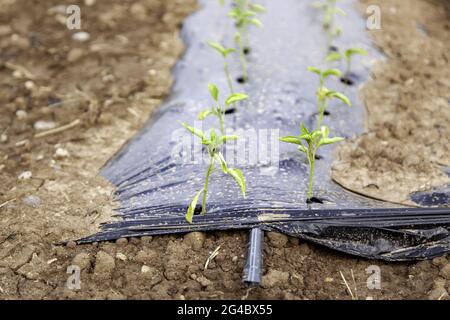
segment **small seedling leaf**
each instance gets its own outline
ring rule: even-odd
[[[225,103],[226,103],[227,107],[228,106],[236,102],[244,100],[249,98],[249,96],[245,94],[239,93],[233,93],[235,94],[231,94],[227,99]]]
[[[235,135],[225,135],[220,137],[220,142],[225,142],[229,140],[238,140],[239,138],[239,136]]]
[[[200,194],[205,190],[203,189],[202,189],[196,193],[188,208],[186,215],[187,216],[185,216],[188,223],[192,223],[193,216],[195,211]]]
[[[309,71],[315,73],[319,75],[321,75],[321,70],[315,67],[308,66],[307,69]]]
[[[206,138],[202,130],[192,127],[185,123],[182,123],[183,126],[189,131],[196,136],[202,139],[202,140],[206,140]]]
[[[300,145],[302,144],[301,139],[297,136],[287,136],[280,138],[280,141],[288,143]]]
[[[352,105],[352,104],[348,97],[341,93],[337,92],[331,92],[331,96],[336,98],[340,100],[346,104],[351,107]]]
[[[216,133],[214,129],[211,129],[210,134],[210,140],[213,144],[215,142],[217,137]]]
[[[321,129],[321,133],[323,138],[328,138],[329,132],[329,128],[326,126],[322,126]]]
[[[313,131],[310,135],[310,139],[311,141],[315,141],[318,138],[322,136],[322,132],[317,130]]]
[[[198,116],[198,120],[203,120],[208,116],[214,113],[210,110],[205,110],[201,112],[200,113]]]
[[[334,76],[339,77],[341,76],[341,72],[337,69],[328,69],[324,71],[323,71],[322,75],[325,79],[326,78],[333,75]]]
[[[208,88],[211,96],[216,102],[218,101],[219,91],[216,85],[212,84],[208,84]]]
[[[298,148],[298,150],[306,154],[308,154],[308,150],[304,145],[300,145]]]
[[[309,135],[309,131],[308,130],[304,124],[305,123],[301,123],[300,127],[301,131],[301,135],[303,136],[304,135]]]
[[[231,175],[239,186],[244,197],[246,196],[246,186],[244,177],[241,171],[242,170],[230,168],[228,170],[228,174]]]
[[[228,172],[228,170],[226,162],[221,152],[214,154],[214,158],[220,165],[222,170],[226,175]]]
[[[348,61],[351,57],[351,56],[359,54],[360,55],[368,55],[368,52],[366,50],[358,48],[350,48],[345,51],[345,56]]]
[[[329,62],[337,61],[341,59],[342,57],[340,53],[336,52],[334,52],[330,53],[326,58],[326,61]]]
[[[262,22],[258,19],[257,18],[253,18],[249,20],[250,23],[260,28],[264,27],[263,26]]]
[[[225,58],[230,54],[236,51],[235,49],[231,48],[227,48],[223,47],[220,43],[211,41],[207,42],[207,43],[210,47],[214,49],[218,52]]]
[[[220,43],[212,41],[210,41],[206,43],[210,46],[210,47],[214,49],[223,55],[224,55],[225,50],[226,50]]]
[[[327,145],[332,144],[345,140],[344,138],[340,137],[334,137],[332,138],[324,138],[320,141],[319,145]]]
[[[259,4],[250,4],[250,6],[249,6],[251,10],[257,13],[262,13],[266,12],[266,11],[265,7]]]

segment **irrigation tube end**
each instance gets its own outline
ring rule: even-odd
[[[247,246],[247,258],[245,266],[243,272],[243,282],[251,286],[257,286],[261,283],[262,275],[262,259],[263,261],[262,253],[264,236],[264,232],[259,228],[254,228],[250,231],[249,240]]]

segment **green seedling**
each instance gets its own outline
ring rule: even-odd
[[[250,25],[254,25],[258,27],[262,27],[262,22],[255,16],[259,13],[265,12],[265,8],[261,5],[248,3],[248,0],[235,0],[235,7],[229,13],[229,17],[235,21],[236,31],[234,39],[237,46],[238,46],[240,54],[240,60],[243,74],[242,78],[244,82],[248,79],[247,64],[246,58],[245,56],[247,47],[249,49],[249,39],[248,28]]]
[[[308,69],[307,70],[316,74],[319,76],[319,80],[320,88],[324,87],[325,83],[325,82],[329,77],[334,76],[339,77],[342,75],[341,74],[340,70],[336,69],[330,69],[322,70],[318,68],[310,66],[306,68]]]
[[[309,179],[307,195],[307,202],[311,202],[313,195],[313,188],[314,174],[316,155],[318,149],[323,146],[332,144],[345,140],[341,137],[337,137],[329,138],[329,131],[328,127],[322,126],[319,131],[318,129],[309,132],[302,122],[300,127],[301,133],[297,136],[288,136],[280,138],[280,141],[287,143],[298,145],[298,150],[306,155],[308,160],[309,166]]]
[[[346,12],[340,8],[336,7],[337,0],[327,0],[314,5],[319,8],[323,11],[322,25],[326,33],[327,37],[327,46],[330,48],[332,45],[333,39],[340,36],[342,32],[341,28],[335,26],[335,16],[338,14],[342,15],[346,15]]]
[[[234,90],[232,82],[231,73],[230,75],[227,59],[228,55],[235,52],[236,50],[232,48],[227,48],[223,47],[220,43],[210,41],[208,44],[211,48],[215,49],[223,58],[224,64],[224,72],[226,76],[227,80],[227,83],[229,88],[230,94],[234,94]]]
[[[196,193],[188,208],[186,215],[186,220],[191,224],[200,195],[202,195],[202,207],[201,214],[206,214],[206,205],[208,188],[210,176],[214,172],[216,163],[220,166],[222,172],[232,177],[240,188],[243,195],[245,198],[246,188],[245,180],[241,170],[228,167],[221,150],[223,145],[226,141],[239,139],[237,135],[225,135],[225,126],[224,122],[225,116],[225,108],[221,107],[219,100],[219,89],[214,85],[209,83],[208,87],[210,94],[214,102],[213,106],[209,109],[204,110],[199,114],[198,119],[203,120],[209,116],[215,116],[219,120],[220,126],[220,132],[218,135],[213,127],[211,130],[209,136],[201,130],[190,126],[184,122],[182,125],[195,136],[201,139],[201,143],[206,147],[209,158],[209,164],[207,170],[203,188]],[[225,102],[226,107],[239,101],[248,99],[247,95],[240,93],[235,93],[228,96]]]
[[[348,97],[341,93],[334,90],[330,90],[325,87],[325,82],[328,77],[333,76],[340,77],[341,73],[339,70],[335,69],[320,70],[320,69],[313,67],[308,67],[308,71],[310,71],[320,76],[319,77],[320,85],[316,91],[318,115],[317,128],[320,128],[322,124],[324,115],[328,107],[330,101],[334,99],[340,100],[350,107],[352,105]]]
[[[351,73],[351,58],[356,55],[363,55],[365,56],[369,54],[366,50],[358,48],[350,48],[345,51],[343,56],[344,56],[346,63],[346,69],[344,77],[348,79]],[[326,58],[327,63],[328,62],[339,61],[342,59],[342,54],[341,54],[337,52],[332,52],[334,53],[330,53]]]

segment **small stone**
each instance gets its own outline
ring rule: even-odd
[[[238,261],[238,257],[237,256],[233,256],[232,258],[232,262],[237,262]]]
[[[293,285],[297,288],[305,287],[304,286],[304,277],[302,275],[295,273],[291,276],[291,277],[290,281],[292,285]]]
[[[299,248],[300,254],[306,256],[310,254],[311,252],[311,250],[308,244],[307,243],[303,243],[299,245]]]
[[[84,270],[88,268],[90,265],[90,257],[88,253],[86,253],[82,252],[82,253],[77,254],[72,261],[72,264],[77,266],[81,269],[79,270]]]
[[[35,87],[35,85],[33,81],[29,80],[27,80],[24,85],[27,90],[32,91]]]
[[[129,239],[129,242],[132,244],[136,245],[140,244],[140,238],[136,237],[133,237]]]
[[[8,141],[8,137],[6,133],[2,133],[0,136],[0,142],[2,143],[6,143]]]
[[[19,110],[17,111],[16,112],[16,117],[20,120],[22,120],[26,118],[27,116],[27,112],[24,110]]]
[[[21,36],[17,34],[13,34],[12,36],[11,34],[11,45],[17,47],[21,49],[28,49],[30,46],[30,42],[28,38],[24,37]]]
[[[69,241],[66,246],[68,247],[66,248],[72,249],[76,248],[76,242],[74,241]]]
[[[450,263],[447,263],[445,266],[444,265],[440,271],[440,275],[444,278],[448,280],[450,280]]]
[[[149,249],[145,249],[139,251],[134,258],[134,261],[144,264],[151,264],[157,260],[158,256],[158,254],[153,250]]]
[[[286,235],[275,232],[267,232],[267,236],[270,244],[275,247],[278,248],[282,248],[286,245],[288,241],[288,237]]]
[[[201,232],[190,232],[184,236],[184,240],[183,240],[186,244],[190,245],[192,249],[197,250],[199,250],[203,248],[203,246],[205,239],[205,234]]]
[[[127,259],[126,255],[122,253],[120,253],[120,252],[116,254],[116,258],[122,261],[126,261]]]
[[[23,199],[23,203],[28,206],[33,207],[31,208],[36,208],[40,205],[41,201],[40,197],[33,195],[29,195]]]
[[[86,32],[82,31],[78,32],[77,32],[72,35],[72,39],[79,42],[85,42],[89,40],[90,38],[90,34]]]
[[[330,277],[327,277],[323,280],[325,281],[323,282],[330,283],[334,282],[334,279]]]
[[[134,3],[130,8],[130,12],[136,19],[141,20],[145,20],[147,16],[147,14],[145,6],[139,3]]]
[[[51,121],[39,120],[35,122],[33,126],[35,130],[49,130],[55,128],[56,126],[55,122]]]
[[[107,253],[103,251],[99,251],[96,256],[95,266],[94,273],[98,275],[108,275],[114,270],[115,266],[115,262],[113,257]]]
[[[70,153],[65,149],[60,147],[56,149],[55,154],[55,158],[60,159],[66,158],[70,157]]]
[[[152,241],[152,237],[150,236],[143,236],[141,239],[142,244],[144,245],[148,244]]]
[[[151,268],[145,265],[144,264],[141,268],[141,273],[146,273],[150,272]]]
[[[30,171],[25,171],[21,173],[18,177],[19,180],[28,180],[32,178],[32,172]]]
[[[96,2],[96,0],[84,0],[84,4],[89,7],[94,5]]]
[[[10,25],[0,25],[0,37],[2,36],[6,36],[11,34],[13,31]]]
[[[119,246],[124,246],[128,244],[128,240],[125,238],[120,238],[116,240],[116,244]]]
[[[70,62],[75,62],[79,60],[84,54],[84,53],[83,49],[79,48],[74,48],[70,50],[67,55],[67,61]]]
[[[202,287],[207,287],[212,285],[213,283],[212,281],[203,276],[199,276],[201,277],[197,277],[196,280]]]
[[[289,281],[289,274],[290,273],[277,270],[271,269],[262,278],[261,286],[264,288],[271,288],[275,286],[280,286],[282,287],[287,285]]]
[[[432,260],[432,264],[439,267],[445,266],[447,264],[447,260],[445,256],[439,256],[441,257],[437,257],[433,259]]]

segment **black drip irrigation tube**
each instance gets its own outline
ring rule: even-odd
[[[202,188],[205,164],[187,161],[194,153],[185,149],[187,135],[189,147],[192,142],[179,122],[195,123],[196,115],[211,103],[206,86],[211,82],[216,83],[222,92],[227,92],[227,81],[223,73],[221,60],[204,42],[211,40],[229,44],[233,43],[234,27],[226,15],[229,8],[223,8],[214,1],[201,0],[202,9],[191,16],[183,25],[183,35],[187,50],[173,72],[176,81],[169,99],[161,106],[142,132],[126,145],[102,170],[102,175],[117,186],[116,195],[122,206],[118,209],[118,221],[102,224],[100,233],[78,240],[78,243],[112,240],[123,237],[184,233],[194,231],[237,230],[250,230],[247,261],[244,271],[244,281],[252,285],[261,282],[263,238],[265,231],[275,231],[323,245],[332,249],[363,257],[394,261],[429,259],[450,251],[450,209],[437,207],[415,208],[391,204],[358,195],[345,190],[332,181],[329,174],[333,158],[333,146],[322,149],[316,161],[315,192],[319,202],[305,203],[308,168],[306,158],[289,145],[274,143],[280,137],[299,132],[298,124],[303,122],[310,128],[316,124],[315,89],[318,81],[316,76],[306,71],[307,66],[320,66],[327,51],[327,42],[320,23],[320,16],[308,1],[289,0],[279,1],[260,1],[268,10],[261,18],[265,28],[250,31],[251,49],[248,55],[249,79],[245,84],[234,82],[235,92],[246,92],[251,98],[246,104],[238,105],[236,111],[226,115],[226,122],[236,130],[240,129],[257,137],[257,153],[279,155],[269,163],[256,161],[235,165],[244,171],[247,187],[247,197],[243,200],[237,187],[229,176],[216,172],[210,180],[207,215],[194,215],[193,223],[188,223],[185,218],[186,209],[194,194]],[[353,102],[352,108],[332,103],[324,120],[333,136],[352,137],[364,133],[364,109],[358,99],[358,86],[370,76],[370,65],[362,61],[353,64],[354,86],[347,86],[338,79],[330,81],[329,87],[344,92]],[[365,22],[353,7],[354,0],[341,3],[348,16],[340,22],[344,33],[335,44],[337,50],[355,47],[365,48],[372,58],[383,58],[372,46],[365,32]],[[441,205],[448,193],[438,196],[415,194],[411,196],[422,204]],[[240,75],[239,58],[229,62],[232,75]],[[204,125],[208,129],[212,123],[205,120]],[[241,150],[237,145],[233,152]],[[245,156],[251,158],[252,152]]]
[[[249,234],[249,240],[247,248],[247,258],[243,273],[243,282],[244,282],[251,286],[259,285],[261,281],[262,277],[263,255],[264,233],[260,228],[252,228]]]

